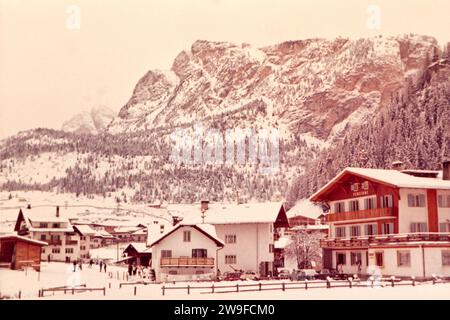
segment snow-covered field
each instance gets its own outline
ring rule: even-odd
[[[35,271],[31,270],[23,271],[15,271],[7,269],[0,269],[0,295],[16,299],[21,291],[21,299],[156,299],[163,299],[176,300],[180,299],[193,300],[224,300],[247,299],[252,300],[267,299],[274,300],[311,299],[315,300],[340,299],[443,299],[450,299],[450,284],[419,284],[413,287],[409,285],[392,287],[388,286],[371,288],[366,286],[349,288],[348,287],[338,288],[292,289],[284,291],[279,290],[244,292],[215,293],[211,294],[209,289],[191,289],[189,296],[186,289],[168,290],[162,296],[161,284],[136,285],[136,295],[134,295],[135,285],[126,285],[119,289],[119,284],[126,282],[123,278],[126,271],[125,267],[109,266],[107,270],[113,272],[113,278],[108,277],[108,273],[100,272],[98,266],[94,265],[91,270],[86,264],[79,274],[79,283],[84,284],[89,288],[106,288],[106,296],[102,291],[67,293],[62,292],[46,293],[44,297],[38,298],[39,289],[71,285],[74,280],[73,265],[53,262],[55,263],[42,263],[42,270],[40,275]],[[193,283],[163,284],[169,288],[174,286],[181,287],[211,286],[211,282]],[[254,281],[240,281],[238,282],[225,282],[215,283],[215,286],[229,285],[259,283]],[[261,282],[264,283],[274,283],[274,280]],[[231,289],[215,289],[224,291]]]

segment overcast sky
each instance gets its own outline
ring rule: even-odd
[[[378,34],[389,35],[412,33],[432,35],[442,43],[450,41],[450,0],[373,1],[359,0],[196,0],[71,0],[0,0],[0,139],[21,130],[38,127],[60,128],[62,123],[78,112],[100,105],[105,105],[117,111],[126,103],[137,81],[149,69],[169,69],[174,58],[181,50],[188,49],[196,39],[250,43],[256,47],[272,44],[287,40],[294,40],[316,37],[333,38],[339,36],[354,38],[373,36]],[[378,29],[368,28],[368,19],[374,18],[374,11],[368,11],[369,5],[377,5],[380,9],[381,22]],[[69,5],[76,5],[80,8],[79,21],[77,11]]]

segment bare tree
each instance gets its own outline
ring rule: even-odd
[[[285,251],[285,258],[295,259],[297,261],[297,265],[298,269],[311,268],[312,266],[312,262],[321,262],[322,254],[322,250],[320,246],[320,241],[323,237],[323,233],[316,231],[301,229],[295,231],[291,238],[291,242],[286,246]]]

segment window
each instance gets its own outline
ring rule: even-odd
[[[336,261],[337,265],[342,264],[342,265],[346,265],[346,255],[345,253],[341,253],[337,252],[336,255]]]
[[[236,264],[236,256],[234,255],[225,255],[225,263],[228,264]]]
[[[381,267],[385,266],[384,265],[384,253],[382,252],[375,252],[376,264],[376,266]]]
[[[357,226],[351,226],[350,229],[350,236],[353,237],[359,237],[361,234],[361,228],[358,224]]]
[[[53,223],[52,226],[52,228],[59,228],[60,227],[59,223]]]
[[[42,248],[42,254],[45,254],[45,248]]]
[[[392,223],[383,223],[382,226],[382,234],[386,235],[387,234],[393,234],[394,232],[394,224]]]
[[[269,244],[269,253],[273,253],[274,251],[274,245],[273,244]]]
[[[397,265],[400,267],[408,267],[411,265],[411,261],[410,252],[408,251],[397,251]]]
[[[345,202],[336,202],[334,205],[335,213],[338,213],[345,212]]]
[[[86,247],[84,246],[80,246],[80,250],[86,250]]]
[[[393,206],[393,199],[392,195],[385,195],[380,197],[380,204],[381,208],[392,208]]]
[[[186,230],[186,231],[183,232],[183,241],[186,242],[190,242],[191,240],[191,231]]]
[[[47,228],[48,226],[48,224],[46,223],[41,222],[39,225],[40,228]]]
[[[442,251],[442,265],[445,266],[450,266],[450,251]]]
[[[438,206],[442,208],[449,208],[450,206],[450,195],[438,195]]]
[[[93,243],[92,245],[91,243],[89,247],[91,248],[89,249],[91,249],[95,248],[94,247]]]
[[[202,270],[196,270],[195,273],[197,275],[204,274],[204,271]]]
[[[177,275],[178,274],[177,270],[170,270],[169,273],[169,275]]]
[[[73,252],[73,248],[66,248],[65,251],[66,254],[72,254]]]
[[[415,233],[427,232],[427,223],[416,223],[412,222],[410,226],[410,232]]]
[[[359,211],[359,201],[357,200],[351,200],[353,201],[349,201],[349,211],[353,212],[355,211]]]
[[[207,256],[207,249],[192,249],[192,257],[195,258],[206,258]]]
[[[362,258],[361,252],[351,252],[351,265],[357,265],[361,264]]]
[[[368,181],[364,181],[361,185],[361,189],[365,191],[369,190],[369,183]]]
[[[345,238],[346,234],[346,228],[344,227],[336,227],[335,230],[335,237],[338,238]]]
[[[236,235],[225,235],[225,243],[236,243]]]
[[[439,232],[450,232],[450,223],[440,223],[439,228]]]
[[[161,250],[161,258],[171,258],[172,256],[172,251],[170,250]]]
[[[374,209],[377,207],[376,202],[376,197],[372,197],[370,198],[365,198],[364,201],[365,206],[365,210]]]
[[[40,236],[40,240],[43,241],[47,240],[46,239],[46,235],[45,234],[41,234]]]
[[[59,254],[60,252],[60,248],[52,248],[52,253],[55,254]]]
[[[365,235],[370,236],[377,235],[378,231],[377,233],[377,224],[369,224],[365,225]]]
[[[425,207],[425,195],[423,194],[408,194],[408,206],[411,207]]]
[[[80,240],[86,240],[86,237],[84,236],[80,236]]]
[[[359,190],[359,183],[355,183],[351,184],[351,191],[356,192]]]

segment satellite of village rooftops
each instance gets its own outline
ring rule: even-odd
[[[402,5],[391,1],[224,0],[124,1],[116,0],[38,1],[0,0],[0,300],[398,300],[450,300],[450,25],[448,1],[412,0]],[[180,305],[174,314],[206,316],[207,310]]]

